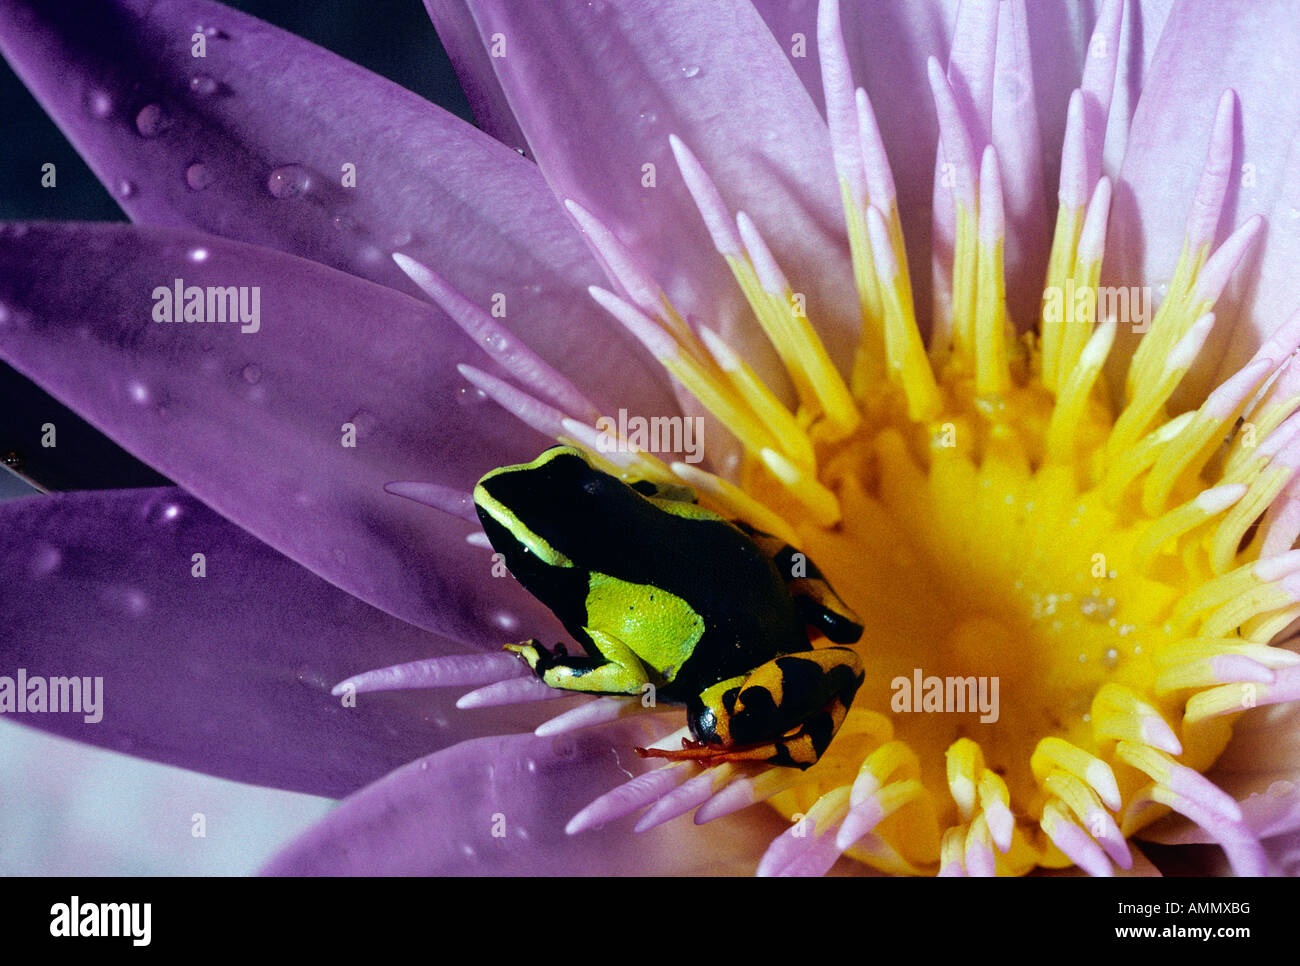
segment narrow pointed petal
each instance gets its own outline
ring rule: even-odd
[[[904,234],[910,261],[918,317],[924,321],[929,318],[930,218],[934,154],[939,132],[931,110],[920,109],[912,98],[899,98],[898,91],[926,91],[928,57],[948,55],[958,0],[939,0],[935,3],[884,2],[840,2],[842,30],[855,87],[864,87],[871,100],[897,186],[899,211],[904,213]],[[760,0],[755,5],[819,109],[825,109],[819,56],[813,48],[817,35],[817,3],[794,4],[784,0]]]
[[[540,712],[503,709],[485,717],[455,712],[454,693],[360,695],[350,702],[330,695],[331,685],[358,670],[455,650],[458,645],[377,611],[320,579],[222,518],[177,488],[35,496],[0,505],[0,607],[7,629],[0,641],[0,665],[7,675],[102,677],[101,720],[88,722],[84,713],[13,713],[4,718],[109,749],[244,782],[327,796],[344,796],[416,756],[447,746],[485,727],[513,728],[544,717]]]
[[[286,251],[418,296],[419,291],[387,256],[398,248],[451,280],[476,304],[487,305],[497,292],[507,299],[506,325],[530,339],[555,367],[582,375],[593,393],[615,388],[630,406],[669,406],[667,381],[641,356],[615,377],[600,364],[609,343],[623,338],[584,298],[581,290],[601,276],[580,237],[557,207],[536,167],[487,135],[404,89],[299,38],[215,2],[184,0],[163,5],[140,0],[41,0],[0,6],[0,50],[135,223],[191,228]],[[204,34],[205,56],[196,58],[191,50],[196,24]]]
[[[712,244],[673,158],[668,135],[679,135],[717,183],[730,210],[747,210],[761,228],[779,235],[774,255],[805,291],[810,312],[827,321],[824,334],[837,361],[846,366],[856,332],[854,294],[827,130],[771,33],[748,3],[670,2],[637,6],[566,0],[540,5],[477,0],[469,4],[485,48],[504,54],[491,60],[545,176],[559,199],[573,199],[615,233],[651,276],[669,285],[666,293],[684,318],[694,315],[730,336],[749,314],[724,262],[711,256]],[[746,347],[762,343],[755,330]]]
[[[1106,68],[1115,65],[1105,123],[1102,173],[1115,177],[1126,148],[1133,112],[1149,73],[1149,67],[1174,0],[1120,0],[1121,12],[1110,9],[1106,0],[1091,2],[1058,6],[1029,2],[1027,9],[1035,83],[1035,95],[1048,167],[1044,174],[1049,185],[1056,182],[1056,153],[1064,133],[1065,109],[1072,91],[1086,78],[1100,108],[1106,86]],[[1117,38],[1109,27],[1117,12],[1123,17]]]
[[[998,20],[997,54],[992,93],[992,143],[1000,157],[1007,228],[1004,254],[1007,308],[1011,318],[1022,330],[1035,325],[1041,303],[1042,283],[1047,268],[1048,224],[1048,183],[1054,190],[1056,181],[1044,182],[1044,163],[1034,91],[1034,76],[1031,59],[1027,5],[1023,1],[1001,4]]]
[[[672,823],[637,837],[629,832],[626,818],[571,836],[564,831],[569,818],[598,795],[626,780],[630,770],[643,767],[630,748],[647,740],[644,724],[632,724],[545,739],[530,735],[473,740],[411,763],[353,796],[273,860],[264,871],[272,875],[610,875],[716,874],[752,872],[765,840],[779,820],[774,814],[768,822],[729,821],[699,829],[689,823]]]
[[[11,228],[0,237],[0,302],[7,310],[0,332],[0,354],[118,442],[221,513],[324,578],[396,616],[467,642],[494,647],[526,626],[535,634],[554,619],[511,581],[491,578],[488,557],[464,543],[467,523],[385,491],[388,482],[421,478],[468,492],[487,469],[533,456],[543,443],[487,401],[461,403],[454,366],[477,352],[453,324],[414,298],[286,254],[189,232],[84,224]],[[156,288],[174,292],[177,278],[187,286],[240,287],[259,290],[258,331],[230,322],[152,322]]]
[[[463,0],[424,0],[424,4],[470,104],[477,126],[507,146],[527,152],[527,141],[515,118],[506,96],[492,69],[490,58],[480,41],[473,18]]]
[[[1294,73],[1279,66],[1300,59],[1300,32],[1295,29],[1295,10],[1287,2],[1265,2],[1253,7],[1251,17],[1235,17],[1232,10],[1211,2],[1193,1],[1173,7],[1139,102],[1123,170],[1124,190],[1117,192],[1106,275],[1120,285],[1143,279],[1154,285],[1169,280],[1181,250],[1187,213],[1193,209],[1218,106],[1226,90],[1234,90],[1239,107],[1217,235],[1219,242],[1254,215],[1262,214],[1268,223],[1260,246],[1247,259],[1215,308],[1232,340],[1213,340],[1175,397],[1175,406],[1200,397],[1248,359],[1254,350],[1294,309],[1294,279],[1300,266],[1300,246],[1295,239],[1296,211],[1300,211],[1300,157],[1291,149],[1300,127],[1300,82]]]

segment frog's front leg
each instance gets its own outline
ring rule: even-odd
[[[694,760],[706,765],[729,761],[756,761],[805,769],[817,762],[840,727],[865,676],[857,654],[849,648],[825,648],[781,656],[760,666],[749,674],[723,681],[706,690],[688,706],[690,726],[699,743],[678,751],[651,749],[640,754],[677,760]]]
[[[553,688],[578,692],[616,695],[640,693],[649,680],[642,662],[622,641],[598,630],[583,628],[601,655],[597,657],[567,655],[562,644],[553,652],[547,651],[533,639],[514,645],[506,645],[504,649],[514,652],[524,659],[542,681]]]

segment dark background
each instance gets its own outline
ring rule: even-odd
[[[227,5],[260,18],[330,50],[421,95],[469,121],[470,109],[420,0],[234,0]],[[0,221],[27,220],[124,221],[126,217],[1,57],[0,60]],[[54,491],[163,485],[167,480],[129,455],[7,365],[0,363],[0,460],[37,485]],[[32,491],[25,483],[0,469],[0,500]],[[40,187],[40,167],[48,161],[57,165],[58,185],[53,190]],[[57,425],[58,447],[40,447],[40,426],[47,421]]]

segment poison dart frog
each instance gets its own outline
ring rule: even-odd
[[[530,462],[493,469],[477,483],[472,499],[489,540],[521,585],[552,610],[586,654],[570,655],[563,644],[550,651],[533,639],[508,646],[550,687],[589,694],[639,695],[651,684],[657,697],[686,707],[693,742],[684,740],[682,750],[637,749],[639,754],[710,765],[724,761],[752,761],[806,769],[819,759],[843,721],[864,676],[857,653],[846,647],[810,647],[809,626],[836,644],[856,643],[864,626],[810,562],[782,540],[699,506],[687,486],[623,481],[592,466],[581,449],[557,445]]]

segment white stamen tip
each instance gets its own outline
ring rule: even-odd
[[[740,240],[732,226],[728,210],[713,182],[691,150],[674,134],[670,134],[669,142],[687,188],[692,196],[719,253],[729,257],[742,257],[743,249]]]
[[[621,323],[655,356],[662,361],[677,356],[677,344],[674,339],[649,317],[638,309],[607,290],[593,285],[587,289],[593,299]]]
[[[1184,336],[1177,342],[1167,357],[1164,366],[1166,371],[1177,372],[1185,372],[1190,368],[1203,347],[1215,322],[1215,313],[1207,313],[1197,320]]]
[[[1198,510],[1213,515],[1223,512],[1240,500],[1249,489],[1246,485],[1238,483],[1221,485],[1201,492],[1193,501]]]
[[[737,213],[736,220],[740,235],[764,290],[773,295],[783,296],[789,288],[788,282],[763,238],[757,227],[744,211]]]

